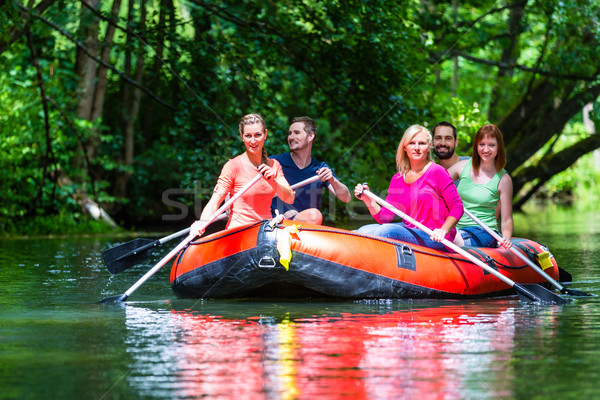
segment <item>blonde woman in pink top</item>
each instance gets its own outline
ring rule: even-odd
[[[192,225],[191,232],[201,236],[203,232],[202,222],[210,219],[228,194],[233,196],[259,173],[265,177],[253,185],[233,203],[230,218],[226,228],[232,228],[271,218],[270,208],[273,197],[277,195],[283,202],[290,204],[294,202],[294,192],[284,177],[280,164],[276,160],[268,158],[264,145],[268,132],[263,118],[257,114],[249,114],[241,118],[239,125],[239,132],[246,149],[244,153],[228,161],[223,167],[212,196],[203,211],[199,220]]]
[[[366,196],[361,196],[363,188],[368,189],[367,185],[357,184],[355,188],[355,196],[363,201],[378,224],[367,225],[360,228],[358,232],[404,241],[443,251],[449,251],[440,241],[445,238],[452,242],[456,234],[455,226],[463,213],[463,205],[456,188],[446,169],[432,161],[431,150],[432,137],[430,131],[419,125],[412,125],[405,131],[398,147],[396,159],[398,171],[391,180],[386,201],[421,223],[433,231],[434,235],[430,236],[409,222],[392,223],[395,214]]]

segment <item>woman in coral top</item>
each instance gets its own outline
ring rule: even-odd
[[[228,161],[223,167],[212,196],[201,214],[201,218],[192,225],[191,232],[200,236],[204,232],[201,228],[202,222],[210,219],[228,194],[233,196],[259,173],[265,178],[258,181],[233,203],[230,218],[227,224],[227,228],[232,228],[271,218],[270,206],[273,198],[276,194],[283,202],[290,204],[294,202],[294,192],[284,177],[281,166],[276,160],[268,158],[264,146],[268,133],[264,119],[259,114],[249,114],[241,118],[239,125],[239,132],[246,149],[244,153]]]
[[[430,236],[409,222],[391,223],[395,214],[391,211],[381,206],[366,196],[361,196],[363,188],[368,189],[366,185],[358,184],[355,188],[355,195],[365,203],[371,214],[378,223],[361,227],[358,232],[404,241],[443,251],[449,251],[440,241],[444,238],[453,241],[456,234],[455,226],[463,213],[463,205],[451,178],[446,169],[432,161],[431,150],[432,137],[430,131],[419,125],[412,125],[404,133],[398,147],[396,159],[398,171],[392,178],[385,200],[433,231],[434,235]]]

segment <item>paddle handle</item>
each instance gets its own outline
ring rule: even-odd
[[[314,182],[320,179],[319,175],[315,175],[314,177],[308,178],[293,185],[291,185],[291,189],[296,189],[298,188]],[[226,213],[224,211],[220,216],[219,214],[219,219],[222,219],[227,217]],[[275,196],[277,197],[276,193]],[[331,186],[328,187],[331,188]]]
[[[315,176],[308,178],[293,185],[291,185],[291,188],[294,189],[301,187],[314,182],[321,179],[320,178],[318,175],[315,175]]]
[[[250,181],[244,186],[233,196],[228,200],[218,209],[211,215],[210,219],[203,223],[200,230],[204,229],[213,222],[217,219],[222,218],[222,214],[241,196],[255,183],[260,179],[263,175],[259,173]]]
[[[444,238],[441,241],[444,245],[453,250],[457,253],[460,254],[472,262],[498,278],[510,286],[523,292],[524,295],[533,301],[537,300],[536,296],[531,293],[515,282],[473,256],[452,242]],[[429,235],[433,235],[433,231],[406,214],[388,202],[378,197],[368,190],[364,189],[362,193],[386,208],[393,212],[404,220],[408,221]]]
[[[160,239],[159,238],[158,244],[163,244],[175,238],[188,234],[190,230],[190,227],[187,227],[177,232],[167,236]]]
[[[537,272],[546,279],[556,288],[562,292],[564,288],[560,283],[556,281],[544,271],[536,265],[524,254],[518,249],[513,246],[512,245],[509,249],[516,255]],[[498,241],[502,240],[499,234],[486,225],[474,215],[469,211],[465,208],[464,210],[465,214],[471,218],[475,222],[495,239]]]
[[[203,227],[205,228],[216,220],[226,217],[225,211],[244,193],[255,183],[262,177],[262,174],[258,174],[232,197],[228,200],[213,214],[209,220]],[[190,233],[190,227],[188,227],[159,240],[159,243],[162,244],[173,239],[184,235]],[[298,188],[314,182],[321,178],[317,175],[306,179],[291,186],[292,189]]]

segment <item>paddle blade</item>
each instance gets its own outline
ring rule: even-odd
[[[144,239],[140,238],[137,238],[133,240],[106,250],[102,255],[108,270],[114,275],[142,262],[149,257],[159,243],[157,240]]]
[[[559,282],[572,282],[572,275],[567,271],[559,267]]]
[[[128,297],[128,295],[124,294],[120,294],[122,295],[111,296],[111,297],[104,298],[98,303],[113,303],[124,302]]]
[[[516,289],[519,296],[521,300],[528,302],[538,302],[546,304],[552,304],[561,305],[569,303],[569,301],[559,296],[545,288],[537,284],[515,284],[514,288]]]
[[[594,296],[591,294],[583,291],[572,289],[570,289],[563,287],[561,291],[561,293],[572,296],[586,297],[587,296]]]

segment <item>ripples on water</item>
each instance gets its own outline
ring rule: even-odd
[[[168,267],[164,268],[132,295],[129,302],[110,306],[95,304],[101,298],[125,292],[161,255],[157,254],[145,264],[111,277],[102,263],[101,254],[111,242],[106,239],[55,239],[47,240],[0,240],[0,347],[0,398],[137,398],[160,399],[198,398],[233,399],[282,399],[351,398],[362,399],[433,398],[437,399],[524,398],[593,398],[599,395],[597,379],[600,374],[600,298],[579,298],[564,307],[521,304],[515,297],[472,301],[333,301],[313,300],[304,302],[242,300],[230,301],[175,300],[168,284]],[[527,226],[529,230],[517,233],[548,245],[560,264],[575,276],[574,288],[600,295],[600,257],[598,220],[595,214],[584,218],[588,231],[583,230],[581,217],[541,215],[534,220],[516,220],[516,226]]]

